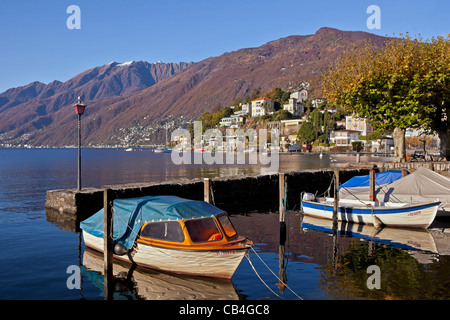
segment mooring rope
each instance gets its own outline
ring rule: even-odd
[[[260,280],[273,294],[282,299],[285,299],[280,296],[267,285],[256,270],[256,269],[252,263],[247,253],[245,256],[247,259],[250,265],[254,271],[257,276]]]
[[[249,247],[266,267],[280,282],[282,284],[297,297],[301,300],[304,300],[295,292],[285,283],[277,276],[263,260],[254,249],[253,247]],[[128,223],[123,220],[121,216],[116,213],[113,206],[111,204],[111,207],[112,213],[116,215],[120,220],[126,224],[128,229],[130,229],[131,232],[135,234],[137,238],[146,243],[150,246],[152,244],[141,237],[128,225]],[[285,299],[279,295],[270,288],[264,281],[261,277],[256,270],[249,257],[248,252],[245,256],[249,262],[250,266],[251,266],[255,273],[264,285],[274,294],[278,297],[282,299]],[[167,253],[161,250],[164,254],[168,254]],[[112,238],[112,233],[111,236]]]
[[[263,260],[254,249],[252,246],[251,249],[256,255],[260,260],[266,267],[280,282],[282,284],[290,291],[301,300],[303,300],[303,298],[302,298],[295,292],[285,283],[277,276]],[[251,263],[250,259],[246,256],[255,272],[257,275],[261,280],[269,289],[271,291],[276,295],[281,298],[280,296],[276,294],[273,290],[268,287],[266,283],[262,280]]]

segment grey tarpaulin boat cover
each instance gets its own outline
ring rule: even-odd
[[[376,186],[376,196],[378,201],[391,202],[403,202],[407,203],[414,202],[429,202],[439,200],[445,206],[450,206],[450,178],[444,176],[424,167],[419,167],[416,171],[406,176],[391,183],[381,186]],[[358,187],[356,188],[348,188],[348,190],[342,188],[339,195],[341,199],[355,199],[355,195],[359,200],[369,200],[369,187]]]
[[[201,201],[184,199],[176,196],[148,196],[146,197],[123,199],[117,199],[113,201],[113,241],[120,243],[129,249],[132,247],[140,229],[144,223],[154,221],[159,221],[180,220],[216,216],[225,212],[207,202]],[[104,210],[101,209],[91,217],[81,222],[80,227],[83,230],[97,237],[103,237],[103,228]]]

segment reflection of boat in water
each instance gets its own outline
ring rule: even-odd
[[[442,202],[438,199],[429,197],[417,202],[411,202],[395,197],[382,199],[380,193],[383,187],[390,188],[394,184],[400,182],[404,179],[410,179],[413,175],[401,178],[402,173],[399,171],[388,171],[375,174],[375,178],[371,180],[370,175],[358,176],[354,177],[339,187],[339,197],[335,200],[334,198],[318,197],[309,193],[303,193],[302,198],[302,209],[305,214],[321,218],[333,219],[333,213],[337,213],[337,220],[352,222],[363,224],[367,224],[414,228],[428,228],[435,218],[439,207]],[[334,212],[334,207],[335,201],[338,201],[337,212]],[[374,189],[377,184],[382,186],[376,190]],[[370,196],[370,188],[375,195]],[[412,194],[413,187],[407,194]],[[448,192],[450,192],[450,179],[449,186]],[[337,179],[333,179],[335,185]],[[427,187],[426,183],[423,188]]]
[[[134,292],[137,299],[158,300],[238,300],[239,298],[231,280],[219,279],[210,279],[194,277],[182,277],[171,274],[154,272],[147,270],[130,268],[130,265],[114,261],[113,272],[116,279],[120,278],[122,283],[126,283],[126,290]],[[100,290],[104,290],[103,278],[104,268],[103,256],[98,252],[88,248],[84,251],[83,258],[83,263],[89,278],[98,280],[93,282],[98,286]]]
[[[341,235],[349,236],[356,238],[364,239],[390,245],[391,246],[399,248],[426,251],[432,253],[439,253],[434,237],[428,229],[406,229],[385,227],[381,229],[370,225],[366,225],[344,222],[338,222],[337,232]],[[312,229],[329,233],[333,233],[332,221],[315,217],[305,215],[303,218],[302,228]],[[448,237],[446,247],[450,247],[450,237]]]
[[[113,203],[113,223],[114,257],[122,260],[153,269],[176,273],[230,279],[253,243],[236,232],[226,212],[206,202],[185,199],[174,196],[148,196],[143,198],[116,199]],[[103,208],[91,217],[83,221],[80,226],[83,231],[83,237],[86,245],[102,253],[104,248],[103,233]]]

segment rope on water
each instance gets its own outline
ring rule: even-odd
[[[302,298],[296,293],[273,272],[270,268],[263,260],[254,249],[252,246],[251,249],[260,260],[266,267],[280,282],[282,284],[297,297],[301,300],[303,300],[303,298]],[[256,271],[247,254],[246,256],[250,264],[257,275],[260,279],[266,286],[269,290],[277,296],[281,298],[278,294],[277,294],[264,282]]]
[[[282,299],[284,299],[280,296],[269,287],[264,281],[258,273],[252,263],[247,253],[245,256],[247,259],[250,265],[254,271],[255,273],[263,284],[275,295],[280,298]]]

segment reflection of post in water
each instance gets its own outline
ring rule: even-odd
[[[280,231],[279,254],[279,282],[277,283],[280,292],[283,292],[286,287],[286,283],[287,279],[286,274],[285,248],[286,236],[286,224],[285,220],[286,214],[286,203],[287,187],[286,178],[284,173],[279,173],[279,211]]]
[[[78,250],[78,266],[80,269],[81,270],[82,264],[82,260],[81,256],[82,250],[82,244],[81,246],[82,240],[82,235],[81,231],[77,233],[79,234]],[[80,288],[79,292],[80,300],[85,300],[82,293],[83,281],[83,277],[81,271],[80,273]]]
[[[287,185],[286,183],[285,174],[283,173],[279,173],[279,210],[280,232],[280,245],[284,245],[286,238],[286,222],[285,224],[286,204]]]
[[[339,169],[335,169],[334,172],[334,197],[333,218],[333,223],[332,227],[333,231],[333,268],[335,272],[337,268],[337,261],[338,249],[337,245],[338,239],[338,223],[339,201]]]
[[[378,228],[374,228],[370,236],[370,238],[368,244],[368,256],[369,258],[374,259],[375,255],[376,245],[376,241],[374,241],[374,239],[384,228],[383,224],[382,226]]]
[[[280,293],[281,293],[285,290],[287,281],[287,277],[286,272],[287,263],[285,259],[285,245],[280,243],[279,248],[279,276],[278,274],[279,279],[279,283],[277,283]]]

